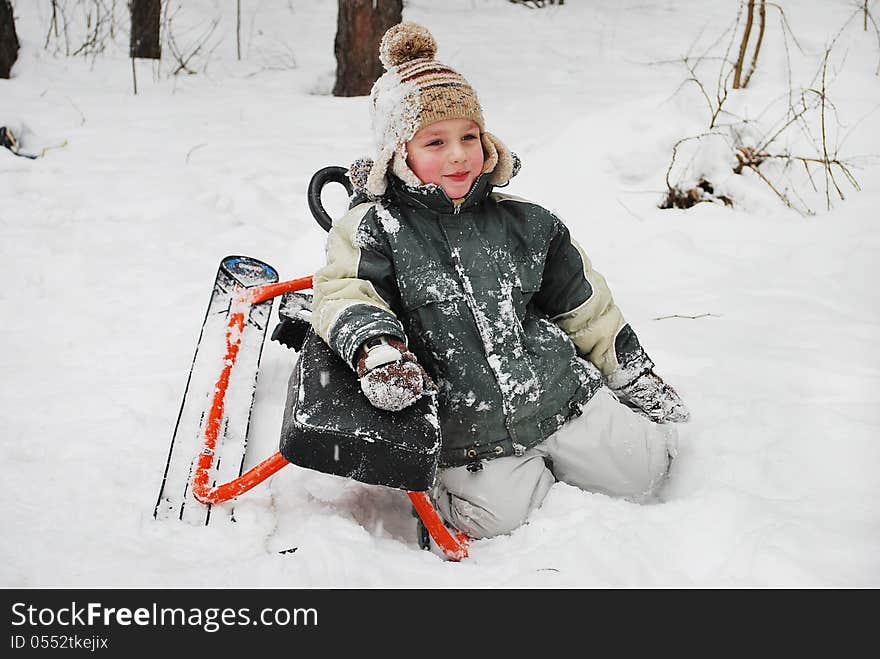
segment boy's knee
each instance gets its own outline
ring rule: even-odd
[[[644,479],[637,487],[632,499],[641,502],[649,501],[655,498],[658,492],[667,480],[672,462],[677,453],[678,447],[678,435],[677,430],[673,425],[659,424],[654,424],[653,428],[659,437],[653,443],[649,439],[646,448],[646,467]]]
[[[465,533],[470,537],[476,539],[488,538],[506,534],[512,532],[524,522],[531,511],[528,506],[521,506],[516,509],[507,508],[501,511],[497,509],[492,510],[482,507],[464,499],[451,495],[449,495],[449,520],[455,528]]]
[[[672,424],[656,424],[620,402],[608,389],[603,388],[585,405],[583,415],[565,426],[550,440],[549,449],[560,478],[589,491],[595,491],[636,501],[650,500],[666,481],[671,457],[677,453],[677,431]]]
[[[487,462],[484,469],[475,473],[468,472],[464,467],[448,470],[441,477],[436,496],[436,503],[442,515],[452,526],[473,538],[487,538],[510,533],[525,522],[529,515],[540,506],[554,481],[553,476],[538,455],[524,458],[503,458]]]

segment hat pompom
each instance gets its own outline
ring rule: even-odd
[[[415,23],[401,23],[390,28],[384,35],[380,44],[379,53],[380,59],[386,68],[397,66],[411,60],[422,58],[434,59],[437,49],[437,44],[434,38],[427,28]]]

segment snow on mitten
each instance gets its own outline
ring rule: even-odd
[[[690,415],[689,411],[675,390],[650,369],[638,377],[632,383],[615,390],[624,402],[637,408],[653,421],[660,423],[673,422],[683,422],[688,420]]]
[[[436,386],[412,353],[401,340],[392,337],[384,336],[365,341],[358,354],[357,368],[361,389],[372,405],[380,409],[391,411],[399,411],[411,405],[424,394],[436,392]]]

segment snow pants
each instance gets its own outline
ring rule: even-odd
[[[540,506],[553,483],[558,480],[590,491],[642,502],[653,497],[665,479],[677,446],[677,431],[674,426],[657,424],[638,414],[619,401],[609,389],[603,387],[583,406],[581,415],[570,420],[554,434],[522,455],[497,458],[483,462],[480,471],[469,471],[467,466],[441,469],[433,494],[434,502],[444,519],[455,528],[473,538],[485,538],[508,533],[519,526]]]

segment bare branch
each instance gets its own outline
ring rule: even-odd
[[[802,108],[789,117],[773,135],[761,143],[756,148],[757,151],[764,151],[781,135],[793,124],[795,123],[815,106],[808,106],[806,102],[803,93],[801,97],[802,103]]]
[[[752,58],[750,64],[750,68],[742,84],[743,88],[747,87],[750,80],[755,70],[765,31],[766,15],[765,2],[762,0],[759,9],[759,32]]]
[[[172,75],[176,75],[182,71],[192,75],[196,72],[189,68],[189,64],[192,59],[201,52],[203,48],[219,25],[220,20],[215,17],[200,37],[197,37],[196,41],[188,46],[189,50],[179,47],[170,28],[170,22],[167,30],[169,47],[177,63],[177,67],[173,70]]]
[[[708,136],[714,135],[723,137],[722,133],[712,132],[707,132],[701,134],[683,138],[677,141],[673,146],[672,151],[672,155],[670,163],[666,173],[666,185],[669,190],[673,190],[674,186],[670,183],[669,176],[673,167],[674,166],[679,146],[684,143],[693,140],[698,140]]]
[[[743,36],[741,42],[738,56],[734,66],[733,84],[733,88],[737,89],[741,88],[741,79],[743,64],[748,42],[752,28],[754,12],[754,0],[747,0],[747,13],[745,26]]]
[[[749,167],[749,169],[757,174],[784,203],[788,207],[802,215],[805,215],[799,209],[795,207],[787,197],[779,191],[765,175],[756,167]],[[812,214],[810,211],[808,214]]]
[[[657,317],[653,318],[653,320],[661,320],[674,318],[687,319],[697,319],[707,317],[721,317],[721,314],[716,314],[707,312],[701,314],[689,316],[690,315],[685,315],[675,314]]]

